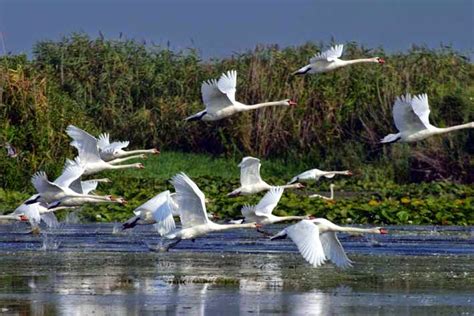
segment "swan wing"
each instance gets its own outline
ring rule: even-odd
[[[73,182],[81,177],[84,171],[84,169],[79,162],[79,160],[75,160],[72,164],[70,161],[66,163],[62,173],[59,177],[55,179],[54,184],[55,184],[61,187],[66,188],[70,187]]]
[[[99,150],[103,150],[106,148],[110,145],[110,137],[109,133],[101,133],[98,138],[97,145],[99,148]]]
[[[54,212],[48,212],[40,215],[41,220],[49,227],[51,228],[55,228],[59,227],[59,222]]]
[[[240,181],[242,186],[246,186],[251,185],[262,182],[260,174],[260,169],[261,165],[259,159],[251,157],[244,157],[239,166],[241,170],[240,177]]]
[[[326,257],[319,236],[319,228],[310,221],[308,220],[303,220],[298,223],[290,226],[285,229],[287,234],[296,245],[299,251],[305,260],[315,267],[322,265],[326,261]]]
[[[41,220],[40,211],[40,203],[34,203],[32,204],[21,204],[18,208],[17,207],[13,213],[14,214],[22,214],[28,217],[29,222],[33,225],[39,225],[39,224]]]
[[[411,105],[411,101],[412,99],[410,94],[406,94],[405,96],[401,96],[396,99],[393,109],[393,116],[396,127],[401,132],[407,131],[408,132],[415,132],[420,131],[426,129],[426,127],[418,115],[414,111]]]
[[[166,191],[159,194],[163,200],[161,204],[154,210],[152,211],[152,215],[156,223],[154,226],[157,230],[160,236],[166,235],[167,234],[175,229],[175,223],[172,212],[171,200],[169,191]]]
[[[233,70],[231,70],[221,75],[221,76],[217,83],[217,86],[222,93],[226,94],[230,101],[233,103],[235,102],[235,98],[237,79],[237,71]]]
[[[89,180],[85,181],[81,181],[80,183],[81,189],[83,194],[88,194],[96,189],[98,185],[98,182],[94,180]]]
[[[321,242],[324,252],[325,256],[330,260],[337,266],[344,269],[352,266],[352,262],[347,256],[340,242],[337,237],[335,232],[329,231],[321,234],[320,237]]]
[[[315,54],[310,60],[310,63],[315,63],[322,60],[324,61],[331,62],[335,61],[338,58],[342,56],[343,49],[343,45],[339,44],[334,46],[327,50],[320,53]]]
[[[179,209],[180,217],[183,228],[187,228],[199,225],[206,224],[210,222],[208,219],[205,204],[205,195],[191,179],[185,173],[181,173],[174,176],[171,182],[175,188],[176,194],[176,198]]]
[[[218,86],[219,84],[217,80],[211,79],[203,82],[201,87],[201,91],[203,102],[206,107],[206,112],[212,114],[217,112],[220,110],[233,104],[232,100],[230,99],[228,95],[220,90]]]
[[[81,178],[78,178],[72,182],[69,187],[72,190],[77,193],[81,194],[85,193],[83,191],[82,183],[80,179]]]
[[[412,108],[415,113],[419,118],[425,127],[428,128],[432,126],[429,121],[430,107],[429,109],[428,97],[426,93],[425,94],[421,94],[413,97],[411,100],[411,104]]]
[[[56,184],[52,182],[49,181],[45,172],[42,171],[35,173],[32,178],[31,181],[38,193],[42,194],[46,192],[54,194],[60,194],[64,192],[63,189]]]
[[[96,162],[101,160],[100,157],[97,142],[98,142],[96,138],[85,131],[76,127],[72,125],[69,125],[66,130],[66,132],[73,140],[72,145],[78,149],[80,159],[86,163],[89,162]]]
[[[167,201],[168,197],[169,199],[170,191],[168,190],[165,191],[160,193],[156,195],[155,196],[136,208],[135,211],[139,211],[142,210],[150,212],[153,212]]]
[[[109,153],[114,153],[115,151],[120,150],[129,146],[129,141],[121,141],[119,142],[114,142],[112,143],[101,151]]]
[[[258,216],[267,216],[271,214],[273,210],[277,205],[283,193],[284,189],[280,187],[272,187],[264,196],[255,207],[255,214]]]
[[[170,196],[170,203],[172,211],[173,216],[179,216],[179,207],[177,198],[177,194],[175,193],[171,193]]]

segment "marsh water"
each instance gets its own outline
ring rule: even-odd
[[[22,223],[0,226],[0,314],[11,315],[132,315],[136,314],[203,315],[289,315],[365,315],[376,314],[465,315],[474,314],[474,231],[472,227],[440,227],[426,226],[388,227],[390,234],[355,236],[340,233],[341,242],[355,265],[349,270],[340,270],[329,264],[313,269],[303,260],[290,240],[270,241],[254,230],[239,230],[217,233],[193,241],[183,241],[167,253],[149,251],[162,242],[151,226],[144,226],[123,232],[113,224],[63,224],[59,229],[45,230],[38,237],[27,233],[28,227]],[[273,226],[265,229],[275,232],[285,226]]]

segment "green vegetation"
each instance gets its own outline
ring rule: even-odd
[[[283,183],[298,172],[314,167],[322,169],[351,169],[358,175],[350,179],[337,178],[335,182],[338,189],[358,193],[353,196],[331,203],[303,198],[298,192],[287,192],[277,212],[302,214],[307,211],[343,222],[350,218],[355,222],[402,223],[473,224],[472,186],[457,183],[474,183],[474,132],[466,130],[412,144],[379,145],[378,139],[395,130],[390,112],[395,97],[405,93],[428,93],[432,110],[431,119],[435,125],[446,126],[474,120],[474,66],[464,57],[448,47],[432,50],[417,46],[405,53],[387,54],[381,49],[367,49],[354,43],[346,44],[344,58],[378,55],[386,59],[386,65],[355,65],[328,74],[291,78],[289,74],[303,64],[324,45],[309,44],[282,49],[276,46],[258,47],[253,51],[223,59],[202,61],[195,51],[174,52],[157,46],[146,46],[136,41],[92,39],[82,34],[73,34],[57,42],[43,41],[34,45],[34,59],[29,60],[23,55],[0,57],[0,144],[10,142],[21,152],[17,158],[9,158],[4,150],[0,150],[0,208],[12,209],[33,191],[29,181],[34,171],[45,170],[51,178],[58,176],[66,158],[76,155],[64,130],[68,124],[74,124],[95,134],[108,130],[114,139],[130,140],[133,148],[155,146],[166,152],[160,157],[148,160],[146,172],[128,171],[108,176],[115,180],[111,187],[103,187],[103,191],[125,196],[131,203],[125,208],[119,206],[83,207],[86,217],[101,220],[120,220],[129,216],[131,209],[170,185],[165,181],[179,171],[187,171],[211,198],[210,210],[229,216],[236,216],[243,204],[257,202],[258,196],[229,200],[225,196],[238,182],[237,164],[243,156],[250,155],[265,159],[263,173],[270,183]],[[270,108],[243,114],[217,122],[184,122],[183,118],[203,108],[200,96],[200,85],[203,80],[215,78],[230,68],[239,71],[237,99],[246,103],[292,98],[300,104],[294,109]],[[322,181],[320,187],[312,186],[308,190],[327,190],[327,182]]]
[[[303,215],[307,213],[324,217],[339,223],[408,224],[441,224],[474,225],[474,186],[442,182],[437,182],[410,184],[398,184],[378,176],[380,170],[366,169],[356,171],[353,177],[338,176],[330,181],[323,179],[316,183],[308,183],[307,188],[296,191],[287,190],[281,200],[275,212],[278,215]],[[80,214],[84,219],[96,221],[123,221],[131,217],[133,209],[161,191],[168,189],[174,191],[168,180],[179,171],[185,172],[197,183],[209,200],[208,211],[218,214],[224,218],[234,218],[240,216],[240,210],[243,205],[256,203],[264,194],[234,198],[229,198],[225,195],[239,186],[239,175],[238,162],[231,159],[213,158],[203,154],[188,154],[173,152],[165,152],[158,156],[145,160],[145,170],[129,170],[119,173],[108,172],[103,174],[111,179],[113,183],[101,185],[98,193],[109,194],[126,197],[129,203],[125,206],[118,205],[84,206]],[[279,161],[267,160],[262,163],[262,178],[273,184],[283,184],[296,174],[304,170],[294,166],[288,166]],[[26,193],[0,190],[0,205],[6,210],[12,210],[30,195]],[[336,201],[328,201],[306,198],[310,194],[319,191],[328,192],[330,183],[336,183]],[[28,192],[33,194],[33,188],[29,185]]]

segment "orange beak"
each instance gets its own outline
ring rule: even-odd
[[[379,58],[378,61],[378,63],[383,64],[385,63],[385,60],[381,58]]]
[[[381,228],[380,230],[380,234],[388,234],[388,230],[384,228]]]
[[[290,104],[288,105],[292,106],[296,106],[297,104],[295,101],[291,100],[287,102]]]
[[[21,215],[19,216],[20,220],[20,221],[24,222],[29,221],[28,217],[25,215]]]

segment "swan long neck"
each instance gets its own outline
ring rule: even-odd
[[[378,61],[376,59],[372,58],[361,58],[363,59],[345,60],[340,60],[341,65],[348,65],[360,63],[378,63]]]
[[[110,164],[114,164],[120,163],[128,160],[137,159],[145,158],[140,155],[131,155],[133,156],[128,156],[124,158],[116,158],[110,161],[107,162]]]
[[[120,169],[133,168],[137,168],[138,165],[136,164],[126,164],[124,165],[111,165],[110,164],[109,169]]]
[[[469,122],[469,123],[458,125],[453,126],[444,128],[438,128],[436,133],[439,134],[446,133],[457,130],[470,128],[474,128],[474,122]]]
[[[225,230],[243,228],[256,228],[256,224],[252,222],[252,223],[233,224],[219,224],[219,230]]]
[[[124,152],[127,153],[122,155],[124,156],[139,154],[150,154],[157,153],[157,150],[155,149],[142,149],[138,150],[134,150],[126,151]]]
[[[300,187],[300,184],[298,183],[292,183],[294,184],[289,184],[278,186],[284,189],[295,189]]]
[[[280,221],[284,221],[299,220],[308,219],[308,216],[281,216],[283,217],[278,217],[278,222]]]
[[[335,226],[334,230],[340,232],[344,232],[365,233],[379,233],[379,229],[375,228],[365,228],[347,227],[343,227],[335,225],[336,227]]]
[[[287,101],[275,101],[273,102],[267,102],[250,105],[245,106],[244,110],[251,110],[260,108],[264,107],[273,106],[287,105]]]
[[[19,216],[15,215],[0,215],[0,220],[19,220]]]

